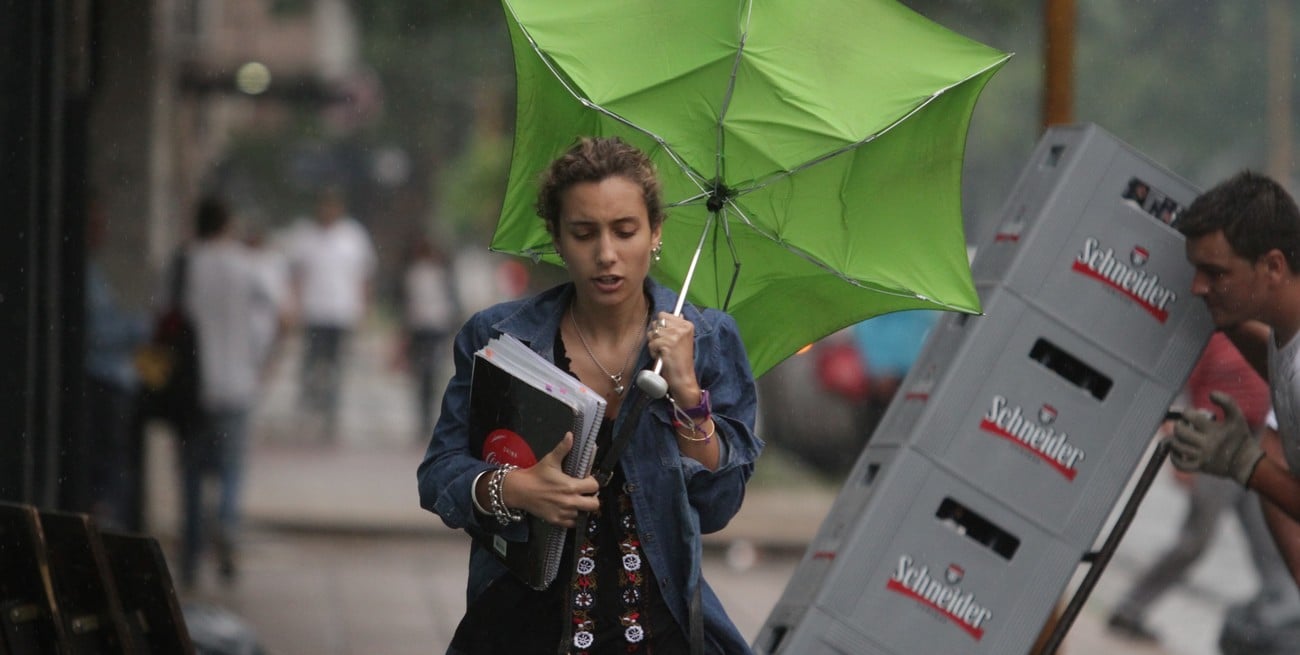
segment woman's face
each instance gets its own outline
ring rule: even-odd
[[[564,259],[577,293],[583,301],[598,306],[617,306],[640,297],[644,280],[649,271],[652,248],[659,243],[661,228],[651,228],[641,186],[624,177],[616,175],[597,182],[582,182],[571,187],[561,195],[561,208],[556,228],[555,245],[558,252]]]

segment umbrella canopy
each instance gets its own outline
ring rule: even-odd
[[[581,135],[618,136],[646,151],[657,164],[668,208],[662,259],[651,274],[665,284],[682,286],[698,246],[704,247],[687,293],[693,303],[725,309],[736,318],[756,376],[810,342],[869,317],[898,310],[927,308],[979,312],[979,301],[971,281],[960,210],[960,177],[969,117],[983,85],[1010,56],[955,34],[890,0],[710,0],[503,0],[514,49],[518,90],[513,159],[502,213],[491,248],[558,263],[551,240],[533,208],[539,172]]]

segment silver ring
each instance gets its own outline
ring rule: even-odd
[[[667,327],[667,322],[665,318],[659,318],[656,324],[656,328],[663,328]]]

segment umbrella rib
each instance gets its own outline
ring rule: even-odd
[[[716,128],[715,180],[721,181],[725,179],[725,159],[723,155],[725,148],[725,134],[724,123],[735,88],[739,68],[744,54],[748,36],[748,29],[752,16],[752,0],[741,0],[746,7],[740,28],[740,36],[728,82],[719,110]]]
[[[905,114],[881,130],[861,140],[831,151],[799,165],[788,171],[784,171],[774,174],[750,187],[737,191],[737,196],[760,190],[771,184],[844,153],[858,148],[888,133],[952,89],[967,82],[1004,63],[1012,55],[1008,54],[998,60],[966,77],[936,91]]]
[[[689,205],[698,203],[707,200],[710,195],[709,190],[701,188],[701,192],[695,195],[675,201],[665,203],[665,207],[669,208]]]
[[[591,109],[646,135],[658,144],[696,186],[701,192],[707,192],[708,188],[706,181],[683,160],[669,145],[663,137],[647,129],[640,126],[594,102],[579,93],[560,72],[558,68],[519,19],[517,14],[509,4],[505,3],[510,10],[520,31],[524,35],[533,51],[555,78],[571,96],[586,108]]]

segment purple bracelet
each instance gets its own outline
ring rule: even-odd
[[[707,389],[702,389],[700,401],[695,407],[684,409],[684,413],[689,417],[696,420],[705,419],[711,416],[711,409],[710,396]]]

